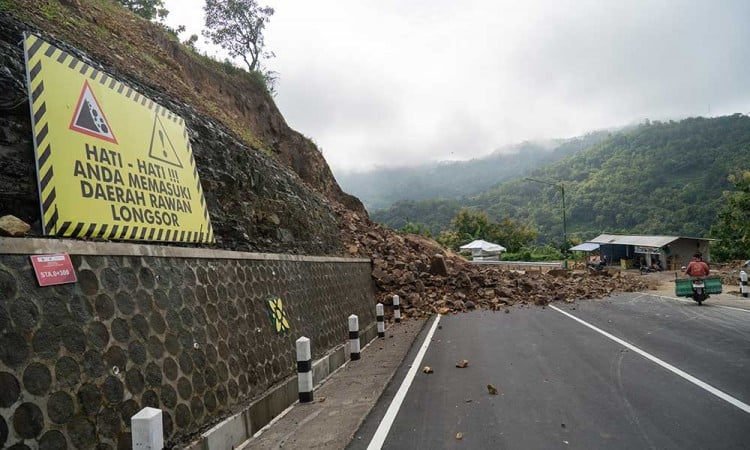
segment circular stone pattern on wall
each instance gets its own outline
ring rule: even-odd
[[[7,372],[0,372],[0,407],[7,408],[14,404],[17,400],[20,394],[20,386],[17,379],[11,374]]]
[[[32,439],[39,435],[44,427],[44,418],[42,410],[34,403],[27,402],[20,405],[16,410],[13,416],[13,428],[20,437],[24,439]]]

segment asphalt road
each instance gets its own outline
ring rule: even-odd
[[[418,338],[403,367],[348,447],[354,450],[367,448],[385,417],[396,417],[384,438],[383,449],[439,449],[443,448],[482,449],[648,449],[750,449],[750,311],[676,301],[643,294],[629,294],[606,299],[553,307],[512,308],[510,313],[481,311],[441,317],[419,368],[428,364],[435,372],[429,375],[418,371],[398,410],[386,413],[424,337]],[[562,312],[566,312],[622,341],[617,342]],[[455,368],[456,361],[469,359],[469,368]],[[500,395],[489,395],[487,383],[496,386]]]

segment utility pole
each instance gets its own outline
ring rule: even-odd
[[[536,179],[534,178],[526,177],[525,180],[535,182],[552,186],[557,188],[561,190],[562,204],[562,213],[563,235],[563,245],[565,248],[566,253],[568,244],[567,237],[567,222],[566,218],[565,195],[565,190],[564,185],[561,181],[559,183]],[[565,265],[567,266],[567,261],[565,261]]]

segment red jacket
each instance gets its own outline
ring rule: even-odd
[[[708,264],[703,261],[691,261],[687,267],[685,273],[692,277],[704,277],[709,275],[710,271]]]

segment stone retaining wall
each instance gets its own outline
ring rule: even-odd
[[[0,448],[22,443],[31,448],[130,448],[129,418],[145,405],[163,409],[165,438],[172,443],[183,441],[243,408],[272,386],[295,373],[294,340],[303,335],[312,339],[314,359],[348,339],[347,315],[359,314],[362,329],[375,322],[370,260],[239,253],[178,248],[33,239],[18,240],[0,239]],[[28,254],[69,251],[79,279],[76,284],[38,288]],[[290,328],[286,333],[276,333],[266,303],[268,296],[280,297]]]

